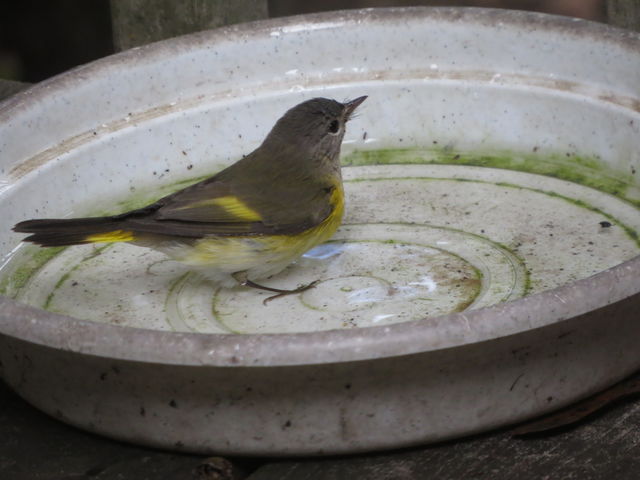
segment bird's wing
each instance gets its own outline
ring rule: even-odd
[[[310,181],[296,182],[292,185],[276,185],[259,177],[252,181],[241,179],[234,175],[218,175],[163,198],[155,204],[140,210],[138,215],[129,215],[131,225],[142,231],[157,232],[164,228],[170,234],[191,236],[196,234],[215,235],[290,234],[306,230],[322,222],[333,210],[331,195],[335,186]]]

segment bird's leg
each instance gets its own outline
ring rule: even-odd
[[[300,293],[314,287],[319,281],[315,281],[292,290],[288,290],[273,288],[258,284],[248,279],[246,270],[232,274],[233,278],[242,286],[250,287],[276,293],[276,295],[271,296],[263,300],[263,304],[265,305],[271,300],[292,294]]]

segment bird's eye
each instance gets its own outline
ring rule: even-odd
[[[340,124],[338,120],[333,120],[329,125],[328,129],[329,133],[333,134],[337,134],[339,132],[340,128]]]

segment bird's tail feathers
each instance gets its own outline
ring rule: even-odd
[[[32,242],[44,247],[65,246],[101,242],[108,242],[131,241],[135,239],[135,233],[123,227],[123,222],[111,217],[98,217],[94,218],[62,219],[40,219],[24,221],[14,226],[13,230],[22,233],[31,233],[23,241]]]

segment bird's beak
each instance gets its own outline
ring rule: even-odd
[[[344,103],[344,117],[347,122],[350,117],[357,107],[367,99],[367,96],[362,96]]]

